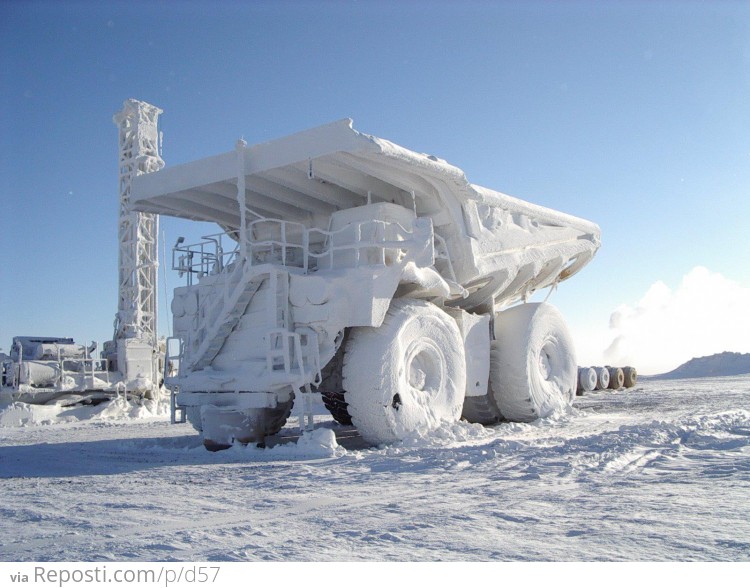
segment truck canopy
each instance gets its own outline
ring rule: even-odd
[[[131,205],[135,210],[216,223],[230,233],[241,228],[240,202],[245,204],[247,221],[265,218],[300,223],[309,229],[329,230],[333,212],[387,201],[415,211],[418,217],[431,219],[437,247],[452,262],[450,277],[474,293],[465,302],[468,308],[494,297],[497,304],[508,304],[534,290],[567,279],[588,263],[600,245],[600,231],[597,224],[469,183],[462,170],[434,156],[417,153],[385,140],[355,131],[349,118],[266,143],[250,146],[240,141],[233,151],[135,177],[132,184]]]
[[[135,210],[201,221],[215,222],[228,229],[239,229],[238,177],[245,176],[245,200],[247,208],[260,216],[304,223],[310,226],[326,225],[331,213],[371,202],[393,202],[411,208],[416,205],[418,216],[431,216],[436,226],[449,224],[464,226],[461,204],[468,200],[500,206],[508,210],[529,213],[542,220],[591,231],[597,226],[575,217],[528,203],[498,192],[470,184],[461,170],[434,156],[414,152],[382,139],[353,130],[351,118],[338,121],[263,144],[239,147],[235,150],[136,177],[132,185],[131,204]]]

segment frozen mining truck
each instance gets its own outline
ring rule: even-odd
[[[531,421],[574,399],[578,372],[571,338],[559,312],[547,303],[524,303],[535,290],[552,287],[579,271],[596,254],[601,232],[595,224],[469,183],[461,170],[436,157],[413,152],[385,140],[357,132],[347,119],[253,147],[240,140],[233,151],[135,177],[132,186],[132,206],[139,211],[218,223],[223,231],[191,246],[180,239],[173,251],[173,265],[187,278],[187,284],[175,289],[172,303],[174,340],[170,345],[166,383],[173,391],[173,418],[186,419],[202,434],[206,448],[215,450],[239,443],[261,443],[265,436],[277,433],[288,419],[296,395],[306,407],[311,393],[319,392],[336,421],[354,425],[367,443],[392,443],[417,430],[428,431],[446,421],[468,420],[489,425],[502,420]],[[310,409],[299,416],[305,427],[311,427]]]

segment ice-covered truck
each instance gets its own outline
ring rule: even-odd
[[[173,390],[173,416],[187,418],[202,435],[207,449],[218,449],[236,442],[259,442],[283,428],[296,396],[305,404],[311,393],[320,392],[336,421],[354,424],[364,439],[373,444],[395,442],[410,433],[462,418],[488,425],[503,420],[531,421],[571,401],[576,391],[577,369],[572,341],[560,313],[548,303],[524,303],[534,291],[556,285],[579,271],[596,254],[601,234],[596,224],[469,183],[461,170],[436,157],[415,152],[355,130],[347,119],[252,147],[239,140],[232,151],[135,177],[130,202],[135,210],[217,223],[223,231],[191,246],[179,239],[173,251],[173,266],[187,277],[187,285],[175,289],[172,304],[174,334],[165,382]]]

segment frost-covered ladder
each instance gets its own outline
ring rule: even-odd
[[[269,299],[268,311],[273,312],[274,322],[274,327],[281,329],[288,329],[289,325],[289,277],[287,273],[273,270],[269,272],[270,286],[268,293]]]
[[[293,334],[288,331],[289,323],[289,281],[288,274],[281,274],[281,280],[279,272],[270,271],[269,281],[267,309],[271,320],[267,334],[267,349],[266,356],[267,370],[269,374],[282,370],[287,374],[291,373],[292,355],[293,351],[289,344],[289,337]]]
[[[285,375],[291,375],[295,367],[299,370],[300,386],[304,385],[305,374],[310,369],[314,375],[314,383],[319,384],[320,377],[320,364],[317,334],[309,328],[300,329],[298,333],[290,330],[291,325],[289,305],[289,275],[284,272],[278,272],[271,270],[269,278],[268,301],[268,313],[272,317],[270,328],[267,334],[267,340],[266,367],[269,374],[278,371],[283,371]]]

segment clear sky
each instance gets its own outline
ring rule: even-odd
[[[470,181],[598,222],[604,242],[595,260],[549,299],[565,313],[578,342],[580,363],[632,362],[643,372],[665,371],[697,354],[750,350],[750,2],[153,2],[5,2],[0,3],[0,232],[0,348],[7,350],[14,335],[74,336],[79,342],[110,339],[117,301],[117,132],[111,117],[130,96],[163,108],[164,160],[172,165],[230,150],[241,135],[251,144],[349,116],[358,130],[388,139],[416,151],[433,153],[464,169]],[[197,230],[173,219],[161,220],[169,247],[180,234]],[[167,275],[169,289],[179,284],[175,275]]]

